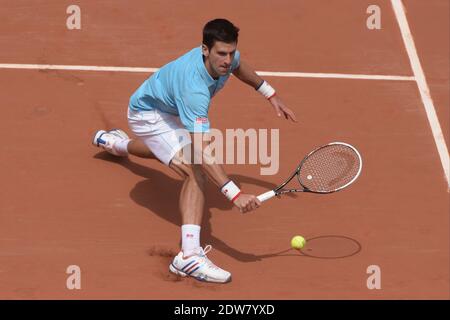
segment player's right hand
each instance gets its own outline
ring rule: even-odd
[[[234,203],[239,209],[241,213],[244,213],[249,212],[258,208],[261,204],[261,203],[257,198],[255,195],[249,194],[245,194],[241,193],[238,197],[234,202]]]

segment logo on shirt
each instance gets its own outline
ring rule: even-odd
[[[204,117],[197,117],[196,119],[196,123],[201,124],[208,123],[208,118]]]

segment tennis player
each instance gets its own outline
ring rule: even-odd
[[[225,84],[231,74],[252,87],[271,103],[277,115],[296,122],[295,114],[285,106],[269,83],[260,78],[241,58],[237,46],[239,29],[226,19],[215,19],[207,23],[203,29],[203,43],[177,59],[167,64],[145,81],[130,98],[128,113],[128,126],[138,139],[130,139],[123,130],[115,129],[109,131],[101,130],[94,135],[93,144],[117,156],[132,155],[145,158],[155,158],[175,171],[184,179],[179,202],[182,218],[181,234],[182,240],[182,249],[169,266],[170,271],[181,276],[189,276],[205,281],[223,283],[231,281],[231,274],[213,264],[206,255],[211,248],[210,244],[203,249],[200,245],[200,232],[205,200],[205,181],[207,177],[217,186],[224,196],[243,212],[248,212],[257,208],[260,204],[256,196],[242,192],[234,181],[227,176],[221,164],[217,163],[211,155],[204,151],[209,142],[204,141],[202,135],[208,133],[210,129],[208,114],[211,99]],[[192,155],[199,155],[204,160],[199,164],[192,160]],[[183,150],[187,147],[190,151],[191,157],[187,159]],[[190,141],[202,141],[199,145]]]

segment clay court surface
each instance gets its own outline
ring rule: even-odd
[[[280,120],[261,97],[234,77],[212,103],[209,117],[214,128],[278,128],[280,132],[280,169],[276,175],[260,176],[260,165],[225,165],[226,172],[247,192],[260,194],[280,183],[312,148],[331,141],[345,141],[359,148],[365,164],[360,179],[347,190],[329,195],[302,194],[270,200],[253,213],[242,215],[210,183],[202,233],[202,244],[212,244],[211,260],[233,273],[233,281],[223,286],[178,278],[168,272],[168,264],[179,249],[180,216],[177,199],[183,182],[170,170],[156,161],[136,158],[118,159],[91,145],[92,136],[97,129],[127,128],[126,113],[129,96],[152,73],[8,68],[0,68],[0,96],[2,115],[0,157],[2,184],[0,195],[0,299],[449,299],[449,187],[416,80],[383,80],[264,76],[275,88],[286,104],[297,113],[298,124]],[[136,1],[76,1],[81,8],[82,30],[68,30],[66,25],[68,1],[2,1],[0,10],[0,64],[21,64],[138,67],[158,68],[201,43],[201,30],[205,22],[217,17],[226,17],[241,28],[238,48],[242,58],[259,71],[414,76],[410,61],[390,0],[300,1]],[[440,142],[449,146],[449,2],[445,0],[403,0],[408,21],[444,137]],[[381,8],[382,30],[367,30],[367,8],[374,3]],[[81,267],[81,290],[66,289],[67,269],[71,264]],[[381,268],[381,290],[367,289],[367,268],[373,264]],[[298,233],[309,240],[303,253],[289,249],[290,238]]]

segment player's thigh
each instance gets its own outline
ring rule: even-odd
[[[169,167],[174,156],[184,148],[189,146],[191,142],[190,134],[184,128],[179,119],[179,117],[156,110],[141,112],[136,112],[129,110],[128,115],[128,120],[129,126],[133,133],[149,148],[156,158]]]

